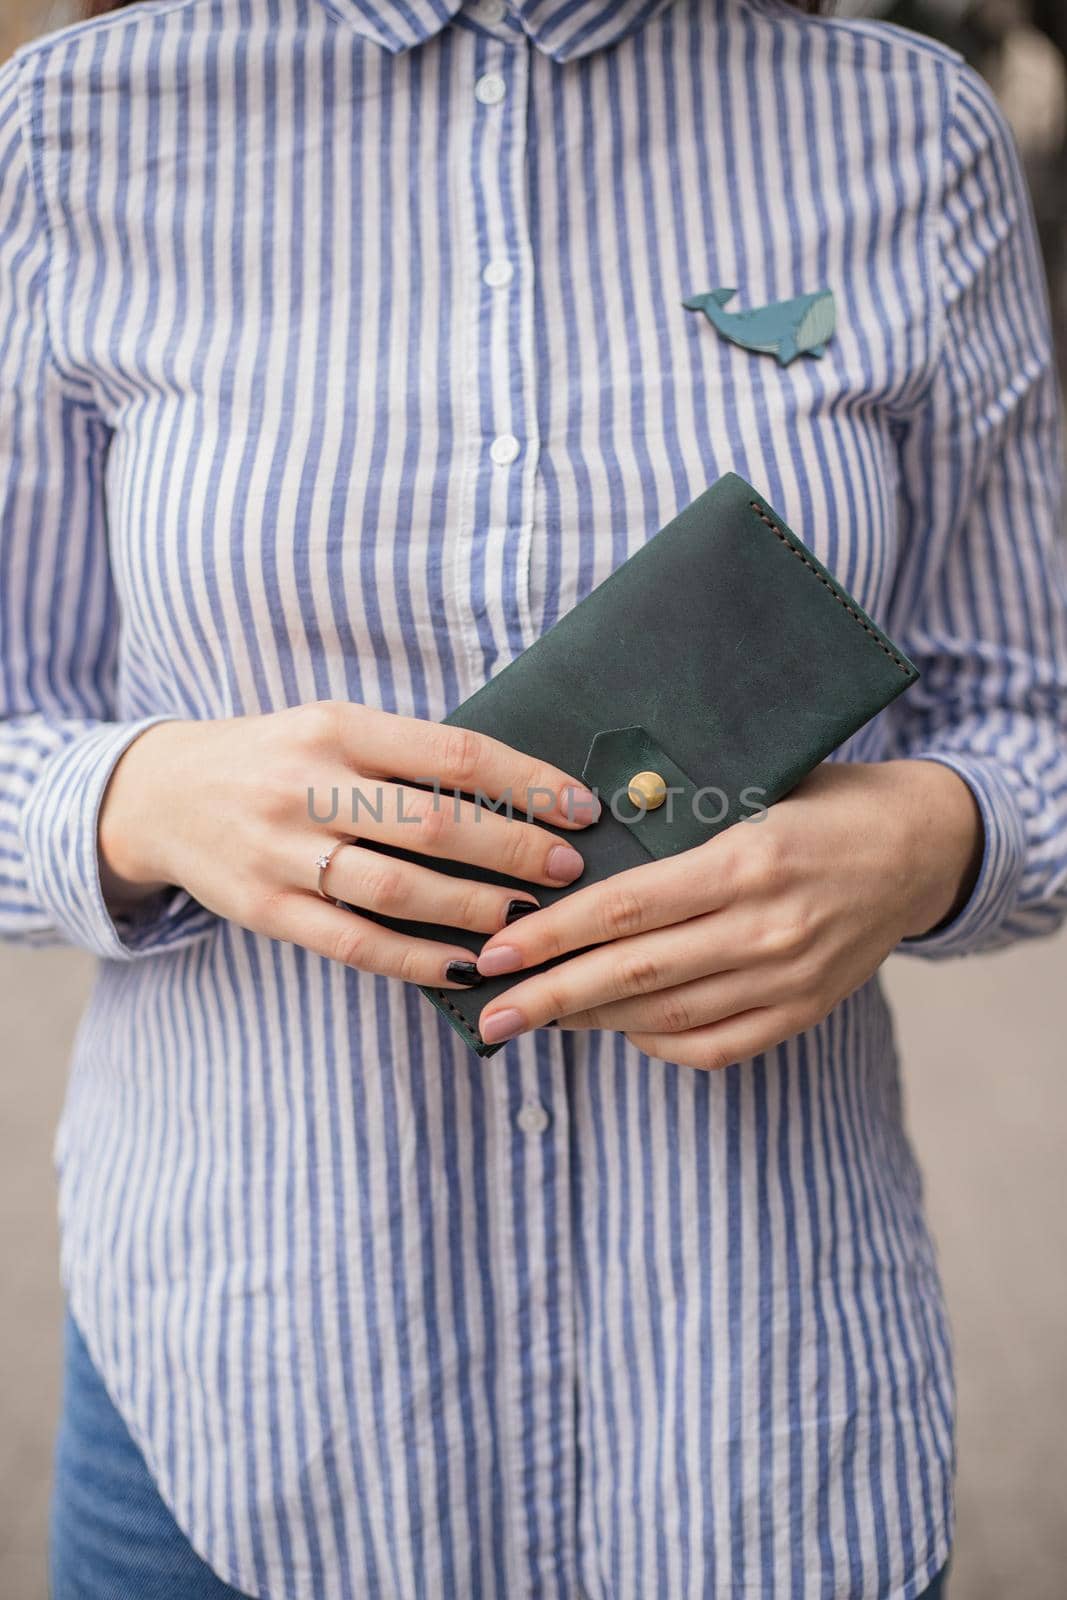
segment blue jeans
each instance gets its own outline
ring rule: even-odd
[[[63,1410],[57,1439],[50,1550],[52,1600],[249,1600],[224,1582],[197,1556],[161,1499],[141,1455],[105,1390],[73,1318],[68,1315],[65,1330],[65,1368]],[[947,1600],[941,1575],[920,1600]]]
[[[64,1334],[64,1396],[56,1449],[50,1537],[50,1579],[52,1600],[248,1600],[218,1578],[189,1544],[160,1497],[141,1454],[106,1391],[73,1318],[68,1313]]]

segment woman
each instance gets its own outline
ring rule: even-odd
[[[946,1319],[901,1110],[891,1028],[875,972],[892,948],[944,958],[1054,929],[1067,906],[1067,679],[1059,421],[1043,282],[1014,149],[987,91],[949,51],[883,25],[838,22],[763,0],[160,0],[90,19],[25,51],[0,79],[0,381],[4,927],[13,938],[73,940],[101,957],[58,1141],[69,1352],[51,1551],[55,1599],[112,1596],[807,1596],[899,1600],[937,1591],[952,1540],[953,1391]],[[536,914],[538,886],[577,879],[592,807],[575,780],[502,747],[443,734],[437,720],[537,637],[708,483],[732,467],[751,479],[921,667],[923,681],[762,823]],[[389,824],[324,818],[329,789],[377,783],[416,807],[427,772],[464,791],[551,788],[574,850],[522,820],[418,810],[423,865],[389,866],[350,836],[393,838]],[[506,1052],[478,1061],[411,985],[479,982],[468,954],[390,932],[359,909],[485,931],[497,970],[609,941],[515,987],[479,1024]],[[682,299],[726,283],[748,307],[831,287],[839,323],[826,355],[783,366],[720,338]],[[531,889],[456,898],[433,856],[503,866]]]

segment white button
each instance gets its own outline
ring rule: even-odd
[[[503,78],[497,74],[489,73],[477,80],[475,87],[475,96],[483,105],[494,105],[503,100],[506,94],[506,85]]]
[[[522,1131],[529,1134],[541,1134],[547,1129],[550,1119],[548,1113],[542,1104],[537,1100],[526,1102],[517,1114],[517,1124]]]
[[[487,25],[492,25],[500,22],[505,17],[506,7],[502,0],[472,0],[472,8],[478,20]]]
[[[483,271],[482,275],[486,284],[493,288],[506,286],[514,276],[514,266],[509,260],[502,258],[489,261]]]
[[[496,465],[506,466],[515,461],[521,450],[520,442],[514,435],[506,434],[494,439],[490,447],[490,457]]]

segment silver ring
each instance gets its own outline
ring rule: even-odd
[[[319,854],[314,864],[318,869],[318,877],[317,890],[319,895],[330,903],[340,906],[346,903],[335,899],[324,889],[324,876],[334,856],[339,849],[356,841],[348,839],[341,839],[334,842],[329,849]]]

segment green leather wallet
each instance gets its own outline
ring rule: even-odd
[[[731,473],[706,490],[549,631],[444,720],[503,740],[580,778],[602,798],[601,818],[572,838],[585,858],[585,872],[573,886],[536,892],[543,905],[646,861],[694,847],[784,796],[817,764],[918,678],[917,670],[749,484]],[[471,990],[423,990],[473,1050],[486,1057],[495,1051],[476,1031],[481,1008],[529,973],[487,979]],[[660,775],[670,792],[654,810],[626,798],[631,778],[642,771]],[[482,935],[409,923],[392,925],[480,950]],[[504,884],[508,878],[450,863],[442,870]]]

